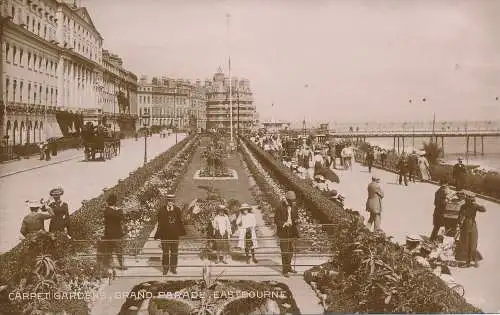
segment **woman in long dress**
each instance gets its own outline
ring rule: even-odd
[[[230,240],[231,234],[231,223],[227,211],[226,206],[220,205],[217,210],[217,214],[212,221],[213,230],[215,241],[215,246],[217,253],[218,261],[215,263],[221,262],[225,264],[228,263],[226,259],[229,255]]]
[[[240,228],[239,232],[239,236],[238,247],[245,250],[246,259],[248,265],[250,262],[250,253],[253,262],[256,263],[258,262],[255,256],[255,248],[257,248],[256,223],[255,215],[252,211],[252,207],[245,203],[240,207],[241,214],[238,217],[236,221],[237,224]]]
[[[475,195],[472,193],[468,193],[465,204],[461,206],[459,214],[460,240],[456,255],[456,261],[465,261],[466,263],[464,267],[470,267],[472,260],[475,264],[475,267],[478,267],[478,262],[481,258],[479,253],[477,252],[478,236],[477,224],[475,219],[477,212],[486,212],[485,207],[477,204],[475,201]]]
[[[429,163],[427,159],[424,154],[421,153],[419,158],[418,159],[418,165],[419,167],[422,180],[427,181],[425,180],[430,180],[431,178],[429,167]]]

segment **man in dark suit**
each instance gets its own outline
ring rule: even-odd
[[[280,239],[280,245],[282,260],[282,270],[284,277],[289,277],[288,273],[296,273],[296,271],[292,269],[291,262],[295,249],[295,242],[298,237],[297,223],[298,219],[298,214],[295,201],[297,197],[293,191],[288,191],[282,203],[282,206],[277,209],[275,215],[275,222],[277,229],[277,234]]]
[[[463,164],[463,160],[460,156],[458,159],[458,163],[454,165],[453,170],[453,178],[455,181],[455,185],[458,190],[464,189],[466,180],[467,172],[465,165]]]
[[[175,196],[176,195],[170,194],[167,197],[167,201],[166,205],[161,207],[158,214],[158,226],[154,238],[161,240],[163,274],[166,275],[169,270],[176,275],[177,271],[179,238],[185,235],[185,229],[182,221],[181,210],[174,204]]]
[[[442,181],[440,188],[436,191],[435,195],[434,204],[435,207],[433,215],[433,229],[430,238],[433,242],[435,240],[441,227],[444,226],[443,217],[443,212],[446,208],[447,204],[449,200],[449,188],[446,182]]]
[[[105,264],[109,266],[113,252],[117,255],[121,271],[122,270],[127,270],[127,267],[124,266],[123,249],[122,239],[124,235],[123,227],[124,221],[124,214],[122,209],[116,206],[117,200],[117,196],[114,194],[110,194],[106,200],[106,207],[104,211],[104,234],[102,239],[105,253]]]

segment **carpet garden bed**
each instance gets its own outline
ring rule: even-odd
[[[0,284],[4,285],[0,298],[0,304],[3,310],[8,310],[12,313],[24,313],[39,309],[46,311],[59,312],[64,310],[72,314],[86,314],[94,300],[86,298],[82,299],[31,300],[27,302],[22,300],[9,301],[8,292],[29,293],[78,292],[89,293],[93,297],[97,296],[96,291],[102,289],[105,272],[100,269],[96,258],[97,244],[103,232],[103,223],[102,212],[107,194],[114,192],[117,196],[119,205],[123,207],[126,214],[126,227],[127,235],[126,250],[130,254],[144,242],[152,228],[147,223],[153,219],[154,209],[161,194],[150,193],[155,184],[149,178],[157,178],[167,172],[169,177],[159,181],[164,186],[174,190],[177,178],[183,170],[182,166],[188,162],[198,139],[194,136],[186,138],[136,171],[112,188],[108,189],[101,195],[87,202],[82,202],[82,207],[69,216],[73,240],[68,239],[66,235],[41,232],[31,236],[10,251],[0,256]],[[136,211],[139,207],[146,211]],[[33,270],[38,277],[33,278]],[[39,274],[40,270],[45,270],[44,274]]]
[[[335,281],[329,280],[321,292],[327,312],[364,313],[410,313],[414,312],[423,313],[447,312],[454,313],[481,313],[481,310],[467,303],[465,299],[449,288],[443,281],[420,265],[398,245],[394,243],[382,233],[372,233],[364,226],[357,213],[344,209],[322,196],[320,192],[294,176],[277,161],[250,141],[244,140],[251,152],[255,155],[266,170],[270,172],[275,179],[296,192],[297,196],[322,223],[332,224],[328,231],[333,253],[331,262],[323,267],[328,275],[335,275]],[[318,278],[311,279],[310,274],[308,281],[317,283],[322,281]]]
[[[251,185],[252,194],[254,198],[259,204],[265,223],[275,229],[274,216],[274,209],[281,206],[281,201],[284,197],[286,192],[286,187],[275,180],[266,170],[244,144],[241,149],[246,166],[253,178]],[[309,212],[304,205],[299,204],[298,211],[298,221],[299,237],[296,248],[298,253],[326,253],[330,250],[328,234],[323,230],[323,226]]]
[[[228,280],[216,280],[208,290],[202,281],[187,280],[185,281],[171,281],[163,282],[153,281],[145,282],[135,286],[131,291],[119,314],[126,315],[144,314],[140,310],[148,310],[147,314],[174,314],[178,315],[203,314],[301,314],[298,308],[289,287],[283,283],[272,281]],[[200,305],[205,304],[205,309]]]

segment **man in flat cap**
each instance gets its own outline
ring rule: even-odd
[[[41,201],[27,201],[28,205],[30,209],[30,213],[24,217],[21,227],[20,232],[22,234],[22,238],[27,237],[30,233],[35,233],[41,230],[44,230],[44,221],[50,219],[54,217],[54,213],[52,209],[44,204],[42,199]],[[38,212],[40,209],[46,210],[47,213]]]
[[[295,242],[298,237],[297,220],[298,222],[298,214],[296,206],[296,194],[292,191],[288,191],[285,196],[285,198],[282,203],[281,207],[277,208],[275,215],[275,222],[277,229],[277,233],[280,240],[280,245],[282,260],[282,271],[284,276],[288,278],[288,273],[297,273],[291,266],[291,262],[295,249]]]
[[[175,194],[168,194],[166,200],[166,204],[160,207],[158,215],[158,226],[155,234],[154,239],[161,240],[162,253],[162,260],[163,274],[167,275],[169,269],[173,274],[177,274],[178,255],[179,237],[186,235],[182,219],[181,211],[179,207],[175,205]]]
[[[454,165],[452,174],[454,179],[456,188],[459,190],[464,189],[465,187],[466,178],[467,172],[465,165],[464,166],[462,157],[458,157],[458,161],[459,162]]]
[[[368,227],[371,228],[372,223],[374,227],[374,231],[379,231],[381,224],[382,200],[384,198],[384,194],[380,185],[380,177],[376,175],[372,176],[372,182],[368,186],[367,191],[368,189],[368,197],[366,203],[366,211],[370,213],[370,216],[368,222]]]

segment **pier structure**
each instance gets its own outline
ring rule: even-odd
[[[484,138],[489,137],[500,137],[500,129],[496,130],[479,130],[450,131],[426,130],[413,131],[411,130],[401,130],[369,131],[353,131],[335,132],[329,131],[326,135],[325,140],[332,139],[352,139],[356,143],[366,141],[366,138],[393,138],[393,149],[399,153],[404,152],[405,148],[405,140],[412,139],[413,143],[415,138],[429,138],[431,143],[436,143],[441,149],[443,156],[445,151],[444,142],[444,138],[464,138],[466,143],[466,153],[471,152],[474,156],[478,155],[478,139],[480,139],[481,150],[479,154],[484,155]],[[471,139],[473,151],[470,151],[471,147]]]

